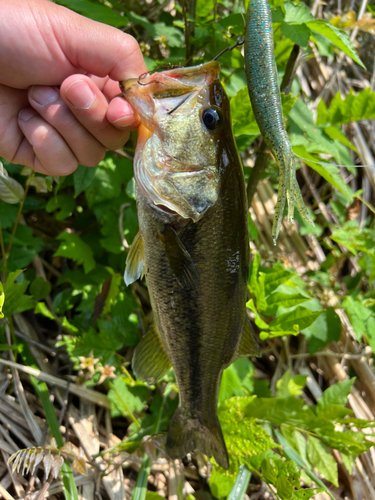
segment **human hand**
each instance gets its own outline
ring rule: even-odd
[[[117,97],[120,93],[118,81],[136,77],[147,71],[138,44],[134,38],[114,28],[88,19],[46,0],[1,0],[0,35],[0,155],[10,162],[28,166],[41,173],[49,175],[68,175],[76,169],[79,163],[86,166],[94,166],[104,158],[106,148],[114,150],[123,146],[129,137],[129,131],[137,127],[139,121],[132,108],[123,98]]]

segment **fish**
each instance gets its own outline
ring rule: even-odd
[[[134,160],[134,172],[139,231],[128,253],[124,278],[127,285],[144,275],[148,287],[153,313],[153,323],[136,347],[131,365],[138,379],[151,383],[161,378],[169,368],[173,367],[179,391],[179,404],[170,422],[166,443],[166,452],[171,459],[181,458],[196,450],[212,457],[226,470],[229,466],[228,454],[217,414],[218,395],[223,370],[239,357],[259,355],[260,351],[246,312],[249,259],[248,213],[243,171],[231,129],[229,100],[219,79],[220,65],[215,60],[198,66],[172,69],[121,82],[122,94],[138,114],[141,121]]]
[[[286,203],[288,207],[287,219],[292,223],[294,218],[294,200],[302,216],[310,224],[314,225],[310,215],[304,203],[301,192],[296,179],[295,164],[295,158],[284,124],[278,80],[277,68],[275,64],[272,19],[272,14],[267,0],[250,0],[247,11],[245,38],[245,70],[248,89],[253,111],[261,133],[279,168],[279,178],[278,197],[275,209],[275,214],[272,229],[272,238],[275,245],[280,229]]]

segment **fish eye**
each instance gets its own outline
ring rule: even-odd
[[[215,130],[221,125],[222,121],[222,117],[221,110],[217,108],[206,108],[202,113],[202,120],[204,124],[208,130]]]

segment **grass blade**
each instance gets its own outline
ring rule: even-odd
[[[52,436],[54,437],[59,448],[63,446],[64,442],[59,428],[59,424],[57,418],[53,405],[50,400],[49,395],[48,388],[46,384],[31,376],[31,380],[42,404]],[[78,494],[72,470],[69,462],[65,461],[61,469],[61,473],[64,487],[66,500],[78,500]]]
[[[145,500],[147,489],[148,476],[149,476],[151,469],[151,458],[145,453],[143,457],[142,465],[138,475],[137,479],[132,495],[132,500]]]
[[[241,500],[243,499],[250,481],[251,473],[246,466],[241,466],[234,485],[227,498],[227,500]]]

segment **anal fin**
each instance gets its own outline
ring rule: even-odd
[[[144,255],[143,242],[142,237],[140,232],[138,232],[129,250],[128,257],[127,255],[124,277],[125,284],[128,286],[129,285],[141,277],[143,271],[144,265]]]
[[[255,333],[248,318],[246,317],[242,335],[240,343],[235,353],[232,362],[242,357],[252,356],[256,356],[256,357],[260,356],[261,352],[258,342],[256,338]]]
[[[152,325],[148,331],[143,337],[137,346],[134,352],[132,362],[132,367],[137,378],[147,383],[152,384],[163,376],[168,371],[171,366],[170,362],[165,352],[155,325]]]
[[[188,289],[196,289],[198,286],[199,275],[195,265],[189,253],[173,228],[167,225],[164,232],[159,234],[159,238],[164,248],[169,264],[174,275],[181,286]]]

